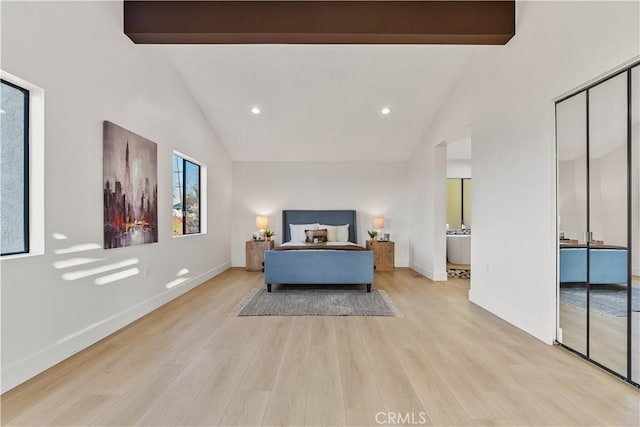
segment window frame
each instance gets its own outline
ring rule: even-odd
[[[172,237],[176,238],[188,236],[192,236],[206,234],[206,211],[203,205],[203,192],[205,189],[203,186],[203,176],[206,176],[206,166],[190,157],[183,154],[177,151],[173,151],[172,156],[172,193],[175,188],[173,185],[174,167],[174,157],[178,157],[182,162],[181,181],[182,191],[182,197],[181,201],[182,209],[182,234],[175,235],[172,230]],[[186,216],[186,197],[187,193],[186,182],[186,164],[189,163],[198,167],[198,220],[199,228],[197,232],[186,232],[187,227]],[[172,201],[173,199],[173,192],[172,194]]]
[[[24,229],[23,238],[23,244],[24,250],[13,252],[0,252],[0,257],[29,254],[31,249],[30,230],[31,224],[30,217],[30,163],[31,159],[30,146],[30,108],[31,92],[30,90],[4,78],[0,76],[0,84],[4,84],[18,90],[22,93],[24,98],[23,113],[23,163],[23,225]]]

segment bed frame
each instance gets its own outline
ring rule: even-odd
[[[595,247],[588,248],[577,245],[574,247],[561,247],[559,257],[560,283],[587,283],[587,265],[589,270],[589,283],[601,285],[607,284],[624,285],[628,284],[628,252],[626,248],[607,247],[603,248]],[[589,256],[589,263],[587,263],[587,256]]]
[[[264,255],[264,263],[265,283],[270,293],[272,284],[319,284],[323,285],[338,284],[365,284],[369,293],[374,280],[374,259],[372,251],[307,250],[289,250],[285,251],[266,251]],[[356,211],[352,210],[283,210],[283,242],[291,241],[289,224],[298,224],[317,223],[329,225],[340,225],[349,224],[349,241],[357,244],[357,230]]]

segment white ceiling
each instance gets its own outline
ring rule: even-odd
[[[429,124],[456,83],[462,71],[478,47],[469,46],[299,45],[192,45],[163,47],[234,161],[405,161],[410,158]],[[392,112],[385,116],[380,113],[383,106],[388,106]],[[261,115],[251,114],[252,106],[259,106]]]

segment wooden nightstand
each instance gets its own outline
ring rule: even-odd
[[[264,252],[274,248],[274,241],[255,241],[251,240],[246,242],[246,271],[263,271]]]
[[[394,267],[395,243],[391,241],[366,241],[366,248],[369,250],[373,250],[374,254],[374,259],[375,271],[393,271]]]

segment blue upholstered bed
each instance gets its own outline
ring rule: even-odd
[[[321,285],[342,284],[365,284],[369,293],[374,280],[374,259],[372,251],[330,250],[293,250],[275,251],[265,251],[264,260],[264,277],[269,293],[273,284],[317,284]],[[290,224],[308,224],[317,223],[329,225],[340,225],[349,224],[349,241],[357,245],[357,229],[356,210],[284,210],[282,231],[283,237],[283,242],[291,241]]]
[[[628,253],[626,248],[589,248],[589,284],[627,284],[628,280]],[[561,247],[559,260],[560,268],[560,283],[587,283],[587,247]]]

